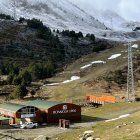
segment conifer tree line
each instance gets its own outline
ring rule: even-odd
[[[1,63],[0,66],[0,75],[8,75],[7,81],[3,82],[0,82],[1,85],[5,85],[6,84],[10,85],[14,85],[16,86],[15,90],[11,93],[9,97],[12,99],[18,98],[19,99],[20,99],[27,95],[28,91],[26,88],[28,86],[30,86],[31,82],[34,81],[42,79],[51,77],[55,72],[55,70],[54,66],[51,61],[49,61],[45,63],[34,63],[29,65],[29,66],[25,68],[21,68],[21,66],[15,63],[5,63],[7,64]]]
[[[0,75],[8,75],[7,84],[18,85],[26,85],[26,86],[30,85],[32,81],[40,80],[43,79],[51,77],[55,72],[55,68],[52,62],[50,61],[49,61],[45,63],[35,63],[31,64],[25,68],[21,68],[20,65],[19,65],[15,63],[14,64],[10,63],[11,62],[5,64],[3,63],[0,64]]]
[[[26,88],[28,86],[30,86],[31,82],[34,81],[43,79],[48,78],[54,75],[57,67],[56,62],[63,62],[65,59],[65,55],[64,46],[59,39],[58,35],[62,35],[62,36],[71,38],[71,46],[75,47],[75,42],[79,39],[84,37],[84,36],[82,32],[80,32],[76,33],[75,31],[63,30],[61,33],[57,28],[56,35],[52,32],[50,28],[45,26],[42,21],[32,18],[34,19],[26,19],[21,17],[18,21],[21,24],[25,22],[27,23],[26,28],[30,30],[34,30],[36,33],[36,37],[45,41],[49,47],[49,55],[47,60],[40,62],[34,62],[24,67],[19,64],[18,63],[9,61],[10,62],[1,62],[0,65],[0,75],[8,75],[8,77],[6,83],[1,83],[0,81],[0,84],[5,84],[16,85],[15,91],[10,95],[10,98],[23,98],[27,93],[28,92]],[[85,37],[91,41],[95,42],[95,38],[94,34],[87,34]],[[8,15],[0,14],[0,18],[2,19],[13,20],[13,18],[12,17]],[[11,45],[16,45],[13,43],[11,43]]]

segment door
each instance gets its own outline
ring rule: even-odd
[[[42,113],[43,123],[47,123],[47,114],[46,113]]]

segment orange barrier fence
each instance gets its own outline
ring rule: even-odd
[[[111,103],[115,103],[116,101],[116,97],[112,96],[98,96],[88,95],[90,96],[86,96],[86,100],[88,101],[92,101],[90,102],[95,101],[104,102]]]

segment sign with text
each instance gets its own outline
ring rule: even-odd
[[[53,114],[58,114],[71,113],[76,113],[76,109],[73,109],[69,110],[61,110],[53,111]]]
[[[72,113],[76,113],[78,111],[75,109],[68,109],[67,105],[63,105],[62,108],[62,110],[55,110],[54,109],[53,114],[59,114]]]
[[[36,114],[23,114],[22,113],[21,118],[31,118],[36,116]]]

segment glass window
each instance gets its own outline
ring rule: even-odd
[[[21,114],[35,114],[36,108],[34,107],[26,107],[28,108],[24,108],[19,111]]]

